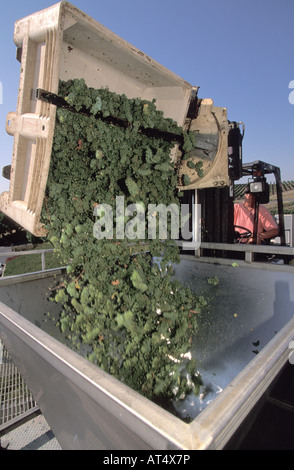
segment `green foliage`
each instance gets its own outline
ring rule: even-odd
[[[216,286],[219,284],[219,279],[216,275],[215,277],[208,278],[207,280],[208,284]]]
[[[46,199],[42,216],[50,235],[50,239],[57,252],[65,260],[71,260],[66,278],[55,299],[63,304],[63,312],[60,319],[61,329],[90,347],[89,359],[134,389],[148,397],[161,396],[173,398],[181,398],[192,389],[197,394],[201,380],[196,372],[195,360],[189,356],[192,335],[197,330],[197,316],[204,302],[173,278],[174,273],[170,263],[179,262],[179,250],[172,240],[148,240],[148,250],[143,250],[141,254],[134,255],[126,239],[116,239],[116,233],[114,228],[113,239],[96,239],[93,235],[94,218],[93,209],[100,204],[108,204],[114,208],[116,196],[124,196],[126,205],[139,201],[145,208],[149,204],[180,204],[177,191],[177,174],[170,160],[170,152],[173,144],[160,139],[146,136],[137,130],[141,127],[151,127],[180,134],[182,130],[170,119],[164,119],[162,112],[156,110],[155,103],[136,99],[129,100],[123,95],[118,95],[106,89],[95,90],[87,88],[83,79],[60,83],[60,94],[78,110],[86,108],[94,115],[89,117],[58,108]],[[114,116],[132,123],[132,127],[121,128],[98,119],[100,113],[104,116]],[[155,257],[160,257],[159,263],[154,262]]]
[[[182,178],[182,182],[184,186],[188,186],[191,182],[189,175],[185,174],[184,174]]]
[[[131,276],[131,280],[134,287],[142,292],[144,292],[146,291],[148,287],[146,283],[142,280],[142,278],[138,272],[137,270],[134,270]]]

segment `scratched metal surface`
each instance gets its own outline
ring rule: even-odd
[[[199,397],[192,398],[176,405],[183,415],[196,416],[238,375],[285,325],[294,315],[294,272],[287,270],[265,269],[261,267],[235,267],[231,265],[211,264],[184,259],[176,268],[176,277],[180,279],[198,294],[208,299],[208,305],[200,317],[198,331],[193,339],[192,349],[194,357],[198,359],[198,367],[204,383]],[[212,285],[209,280],[216,280]]]

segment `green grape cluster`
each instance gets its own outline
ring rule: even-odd
[[[114,208],[116,196],[124,196],[125,204],[140,203],[145,207],[149,204],[180,204],[177,188],[177,174],[169,155],[174,144],[159,138],[148,137],[137,130],[143,126],[181,134],[182,129],[156,109],[155,103],[115,94],[107,89],[89,89],[83,80],[73,80],[68,82],[61,82],[59,93],[72,106],[79,110],[88,110],[92,114],[74,113],[64,108],[57,109],[57,113],[50,169],[42,218],[54,248],[68,265],[67,273],[53,300],[64,305],[59,321],[63,331],[69,334],[74,344],[81,343],[88,346],[90,360],[106,371],[147,397],[182,398],[190,391],[198,393],[201,380],[196,371],[196,361],[190,355],[192,337],[197,328],[197,318],[200,311],[205,305],[205,300],[175,280],[172,264],[179,262],[179,250],[173,240],[148,239],[140,253],[140,242],[135,239],[135,246],[131,246],[128,239],[117,239],[115,229],[112,239],[98,239],[93,236],[94,217],[93,208],[100,204],[108,204]],[[117,117],[133,124],[125,129],[99,119],[100,115]]]

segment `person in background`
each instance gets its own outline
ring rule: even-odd
[[[245,192],[244,202],[234,204],[234,225],[241,237],[242,243],[253,243],[254,220],[255,206],[255,194],[250,193],[249,185],[247,185]],[[274,218],[266,207],[262,205],[259,205],[259,212],[257,234],[257,244],[263,244],[267,241],[278,236],[279,232],[278,226]],[[251,232],[251,235],[243,238],[241,234],[246,235],[246,228],[247,232]]]

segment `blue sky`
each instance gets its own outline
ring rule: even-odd
[[[228,107],[228,119],[244,122],[246,129],[243,144],[243,162],[262,160],[281,167],[283,180],[294,180],[294,104],[290,103],[290,93],[294,88],[289,88],[290,82],[294,80],[294,0],[119,0],[74,0],[73,4],[114,32],[193,85],[200,87],[199,94],[200,98],[212,98],[216,106]],[[16,48],[13,42],[14,21],[57,3],[49,0],[15,0],[1,3],[0,55],[1,59],[0,80],[0,137],[1,141],[0,168],[11,163],[13,138],[5,133],[5,124],[7,112],[16,110],[20,65],[16,59]],[[0,176],[0,192],[8,189],[8,181]]]

